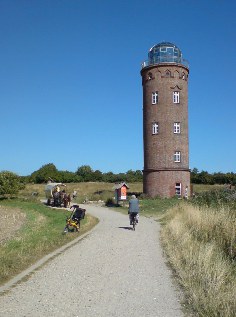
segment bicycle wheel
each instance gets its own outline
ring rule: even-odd
[[[133,220],[133,231],[135,231],[136,223],[136,217],[134,217]]]

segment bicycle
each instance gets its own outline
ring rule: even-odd
[[[132,217],[131,220],[132,228],[134,232],[135,230],[135,228],[137,224],[137,214],[136,213],[132,213],[131,216]]]
[[[83,218],[84,220],[86,210],[78,207],[80,206],[78,205],[74,205],[69,209],[72,209],[72,211],[71,215],[66,218],[66,225],[64,229],[64,233],[71,232],[69,231],[74,231],[79,232],[80,228],[80,222]]]
[[[79,232],[80,226],[80,221],[77,220],[79,219],[73,219],[73,211],[72,214],[66,218],[66,225],[64,229],[64,233],[66,233],[76,230],[74,231]]]

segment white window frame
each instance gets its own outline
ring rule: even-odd
[[[173,94],[173,103],[178,104],[180,103],[180,92],[176,91],[174,91]]]
[[[180,127],[180,122],[174,122],[174,134],[180,134],[180,130],[181,132]]]
[[[174,162],[178,163],[181,162],[181,152],[179,151],[175,151],[174,156]]]
[[[152,92],[152,104],[157,104],[158,102],[158,91],[154,91],[156,92]]]
[[[181,183],[176,183],[175,186],[175,195],[179,197],[181,197],[182,193],[182,188]]]
[[[159,133],[159,124],[156,122],[155,121],[152,125],[152,134],[155,135]]]

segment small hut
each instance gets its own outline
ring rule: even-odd
[[[129,189],[129,186],[124,182],[120,183],[118,183],[113,186],[113,189],[115,189],[115,198],[117,205],[119,201],[123,201],[127,199],[127,189]]]

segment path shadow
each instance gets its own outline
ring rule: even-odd
[[[128,230],[132,230],[134,228],[130,227],[119,227],[117,228]]]

